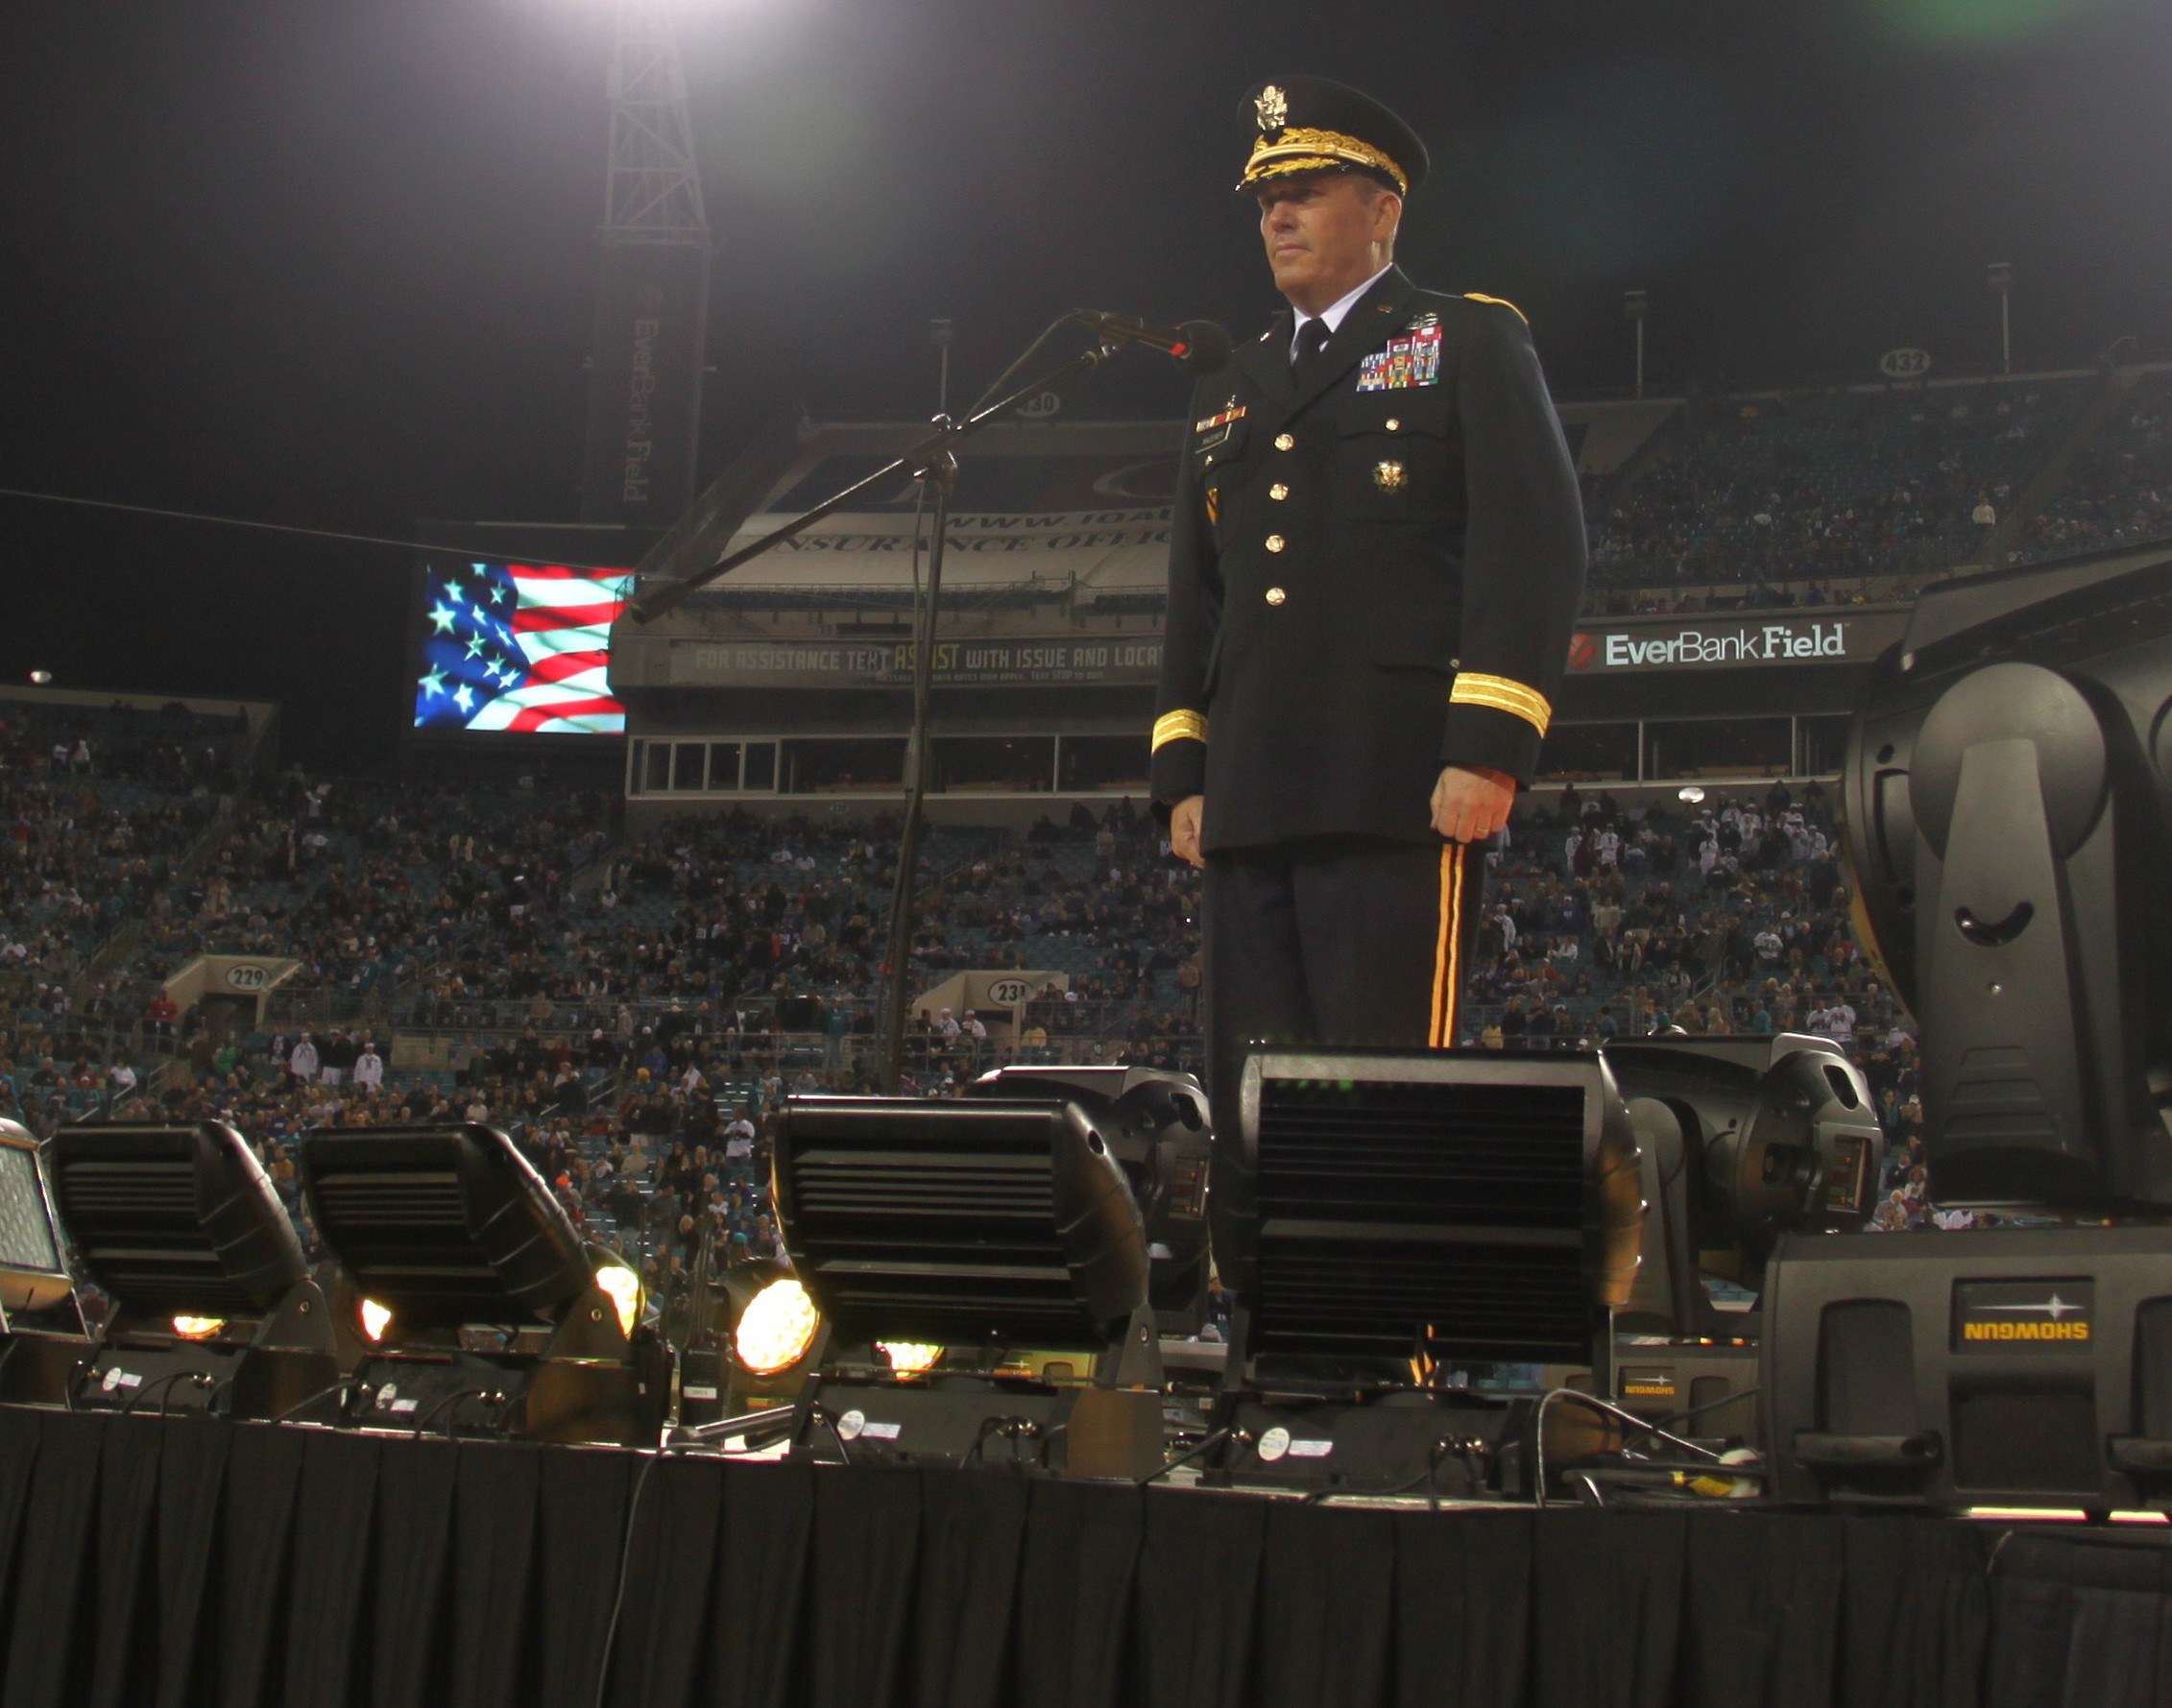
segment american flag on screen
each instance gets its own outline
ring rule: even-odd
[[[623,607],[630,573],[492,563],[429,567],[425,576],[423,673],[418,680],[414,726],[418,729],[616,734],[625,731],[624,708],[610,697],[607,679],[610,630]]]

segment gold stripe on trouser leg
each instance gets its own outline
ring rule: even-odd
[[[1463,844],[1448,843],[1442,849],[1439,922],[1429,1046],[1436,1048],[1453,1046],[1460,992],[1460,943],[1465,848]]]

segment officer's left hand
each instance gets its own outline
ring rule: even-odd
[[[1506,826],[1518,785],[1512,778],[1491,769],[1450,766],[1441,770],[1431,799],[1433,829],[1446,839],[1461,843],[1483,841]]]

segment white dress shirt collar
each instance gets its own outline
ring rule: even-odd
[[[1391,262],[1316,316],[1296,309],[1292,330],[1291,353],[1293,360],[1298,349],[1296,339],[1308,321],[1318,319],[1326,325],[1330,336],[1339,329],[1340,325],[1357,303],[1393,266]]]

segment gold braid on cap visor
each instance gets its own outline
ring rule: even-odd
[[[1331,131],[1292,127],[1269,135],[1263,133],[1255,145],[1239,188],[1243,189],[1263,180],[1311,171],[1342,169],[1354,165],[1384,172],[1394,180],[1398,193],[1408,194],[1408,175],[1387,153],[1356,137]]]

